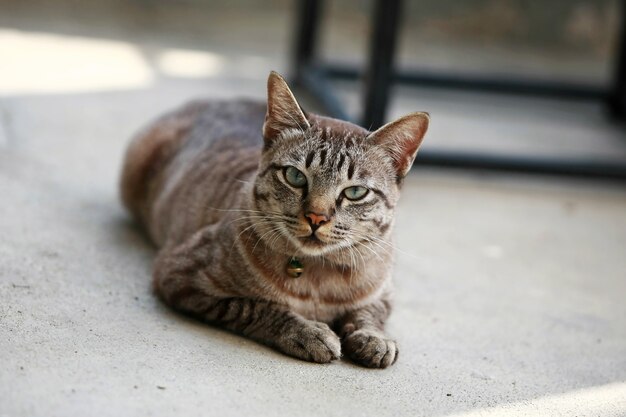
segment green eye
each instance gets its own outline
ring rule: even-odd
[[[294,187],[298,187],[299,188],[303,187],[307,184],[307,180],[305,175],[299,170],[294,167],[290,166],[285,168],[284,172],[284,176],[287,182]]]
[[[344,194],[349,200],[357,200],[361,199],[366,196],[369,190],[367,188],[360,186],[354,186],[346,188],[343,192]]]

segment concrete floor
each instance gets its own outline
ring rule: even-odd
[[[344,361],[322,366],[296,361],[252,342],[177,315],[162,305],[150,292],[150,270],[154,251],[119,206],[116,185],[121,156],[130,134],[154,115],[193,96],[264,96],[264,79],[270,68],[285,69],[284,57],[243,53],[234,47],[220,53],[162,45],[139,30],[124,39],[0,27],[0,50],[16,59],[0,68],[0,408],[0,416],[160,416],[217,414],[225,416],[487,416],[626,416],[626,185],[606,182],[456,171],[427,170],[417,167],[406,183],[397,223],[396,309],[389,323],[389,332],[397,337],[403,353],[395,367],[382,371],[362,369]],[[485,96],[434,96],[432,143],[460,134],[464,121],[479,129],[462,137],[492,141],[506,129],[475,117],[483,106],[495,120],[514,111],[524,115],[524,128],[512,128],[514,136],[536,138],[539,132],[569,135],[572,119],[598,138],[597,152],[615,155],[621,133],[598,116],[585,119],[580,104],[495,99]],[[428,105],[406,95],[395,106],[394,113]],[[79,72],[70,72],[76,62],[91,62]],[[53,62],[36,61],[47,53],[57,59]],[[108,71],[101,70],[110,59],[116,62]]]

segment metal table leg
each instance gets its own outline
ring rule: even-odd
[[[622,1],[622,12],[620,30],[621,30],[616,58],[613,85],[609,103],[612,114],[618,119],[622,121],[626,121],[626,1]]]
[[[400,9],[402,5],[400,0],[377,0],[374,8],[372,37],[370,41],[369,61],[365,78],[364,112],[362,118],[362,125],[371,130],[379,127],[385,123],[386,112],[388,105],[389,94],[393,76],[393,62],[397,40]]]
[[[296,83],[301,82],[303,73],[307,66],[312,63],[314,58],[317,40],[317,34],[319,26],[319,21],[321,13],[321,0],[301,0],[297,2],[297,12],[295,32],[296,32],[296,41],[294,45],[292,66],[294,70],[293,78]]]
[[[377,0],[373,17],[374,26],[365,85],[363,126],[372,129],[384,124],[391,83],[418,84],[429,87],[462,88],[507,93],[541,95],[590,100],[609,100],[613,113],[622,120],[626,119],[626,0],[622,5],[622,30],[617,59],[614,87],[610,90],[597,86],[551,82],[541,83],[531,80],[515,79],[507,80],[434,73],[399,73],[393,71],[393,60],[397,38],[401,0]],[[511,155],[494,155],[482,153],[424,150],[419,155],[419,165],[433,165],[451,167],[488,169],[611,178],[626,179],[626,163],[604,160],[542,157],[538,156],[523,157]],[[319,64],[315,59],[316,37],[319,27],[322,0],[299,0],[295,45],[293,59],[293,81],[316,99],[330,116],[345,120],[351,120],[334,94],[329,79],[343,78],[352,79],[359,77],[363,73],[356,69]]]

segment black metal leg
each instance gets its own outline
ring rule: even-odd
[[[345,120],[350,119],[343,109],[342,105],[333,93],[332,87],[323,73],[315,64],[315,57],[317,38],[322,8],[322,0],[298,0],[296,14],[296,34],[293,51],[292,72],[290,80],[293,87],[301,87],[312,96],[330,116]]]
[[[384,124],[390,88],[393,76],[393,62],[397,37],[401,0],[377,0],[375,5],[373,19],[373,31],[370,46],[368,68],[365,79],[364,113],[362,123],[364,127],[374,129]]]
[[[552,97],[565,99],[588,100],[606,100],[608,96],[607,88],[593,84],[584,84],[580,82],[571,82],[554,80],[544,81],[536,79],[519,77],[512,78],[485,74],[470,74],[425,70],[394,70],[392,75],[393,83],[407,85],[415,85],[425,88],[442,88],[475,91],[483,91],[493,93]],[[350,80],[360,80],[363,76],[361,69],[352,66],[330,63],[323,66],[324,73],[331,79]]]
[[[610,97],[610,103],[615,115],[626,120],[626,0],[622,3],[623,9],[622,31],[617,58],[615,81],[611,90],[597,86],[551,82],[541,83],[531,80],[508,80],[430,73],[402,73],[393,71],[393,59],[398,29],[401,0],[377,0],[373,22],[374,26],[366,79],[365,109],[362,122],[364,127],[373,129],[383,124],[392,81],[411,84],[418,83],[424,86],[479,89],[496,92],[544,95],[590,100],[606,100]],[[426,149],[420,152],[419,165],[431,165],[467,168],[495,169],[541,173],[573,175],[626,179],[626,164],[607,160],[598,160],[586,157],[579,159],[568,158],[522,157],[510,155],[493,155],[486,153],[476,153]],[[311,94],[326,111],[328,115],[345,120],[349,120],[341,102],[336,97],[328,80],[339,78],[354,79],[361,73],[355,69],[337,66],[321,65],[314,59],[316,37],[319,27],[321,0],[299,0],[298,5],[297,25],[293,61],[293,80],[299,83],[303,90]]]
[[[611,111],[615,117],[623,121],[626,121],[626,2],[622,2],[621,6],[622,10],[620,29],[621,30],[616,58],[613,85],[609,103]]]
[[[304,69],[312,62],[315,53],[321,6],[322,0],[301,0],[297,2],[296,35],[293,54],[293,63],[292,68],[294,69],[293,80],[297,83],[301,82]]]

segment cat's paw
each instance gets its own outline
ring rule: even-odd
[[[399,355],[399,351],[395,341],[387,337],[384,333],[375,330],[361,329],[353,332],[346,336],[343,342],[343,351],[351,360],[360,365],[372,368],[385,368],[395,363]]]
[[[320,363],[328,363],[341,357],[341,343],[339,337],[324,323],[307,320],[299,323],[283,335],[279,344],[281,349],[286,353],[292,356],[309,361]]]

